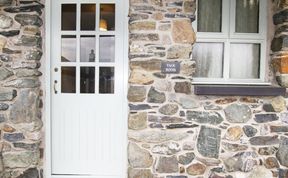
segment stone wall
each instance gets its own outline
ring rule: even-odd
[[[129,39],[130,50],[129,54],[130,72],[128,97],[130,110],[128,123],[129,127],[128,135],[129,139],[128,150],[128,178],[135,178],[185,178],[189,177],[218,178],[266,178],[277,177],[284,178],[288,177],[288,115],[285,97],[280,96],[276,97],[245,97],[197,96],[193,94],[193,87],[191,83],[195,66],[191,56],[192,48],[196,38],[190,23],[196,19],[194,15],[196,4],[195,0],[130,0],[130,19],[129,26],[130,34]],[[276,56],[284,57],[287,43],[285,39],[286,26],[277,26],[276,36],[272,45],[272,49]],[[181,74],[161,74],[161,61],[179,61],[181,65]],[[285,10],[279,11],[280,17],[274,16],[274,24],[278,17],[283,25],[287,17],[285,14],[288,1],[273,1],[280,8]],[[283,37],[278,37],[277,34],[282,34]],[[285,74],[281,72],[280,78]],[[284,60],[280,62],[286,64]]]
[[[41,84],[39,78],[42,74],[39,70],[40,66],[40,62],[42,55],[42,37],[43,31],[42,10],[45,6],[38,1],[16,0],[0,0],[0,178],[23,178],[27,177],[32,178],[38,178],[41,173],[41,161],[43,153],[40,151],[42,122],[41,119],[41,109],[43,104],[41,100],[42,92],[40,88]]]

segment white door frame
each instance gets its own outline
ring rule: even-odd
[[[52,159],[51,138],[52,140],[51,133],[51,128],[52,130],[51,123],[51,94],[52,90],[51,81],[51,70],[52,72],[51,65],[51,39],[52,35],[51,32],[52,24],[51,19],[52,21],[51,14],[53,13],[52,8],[52,3],[51,5],[52,0],[45,0],[45,32],[45,45],[44,43],[45,49],[44,55],[45,65],[45,74],[42,82],[43,90],[45,90],[44,96],[45,104],[43,112],[44,112],[44,128],[45,134],[43,138],[44,140],[44,161],[43,159],[44,178],[100,178],[101,177],[82,176],[66,176],[52,175],[52,165],[51,157]],[[123,17],[125,23],[123,23],[124,27],[123,48],[124,52],[123,61],[123,75],[124,89],[123,98],[124,104],[127,108],[123,110],[123,117],[127,122],[128,115],[128,101],[126,96],[128,92],[128,85],[129,67],[128,62],[129,64],[128,55],[129,35],[128,26],[129,0],[123,0],[124,6],[124,11],[125,17]],[[127,150],[123,154],[126,159],[123,163],[123,171],[122,178],[127,177]],[[128,133],[128,126],[126,121],[125,124],[125,132]],[[128,137],[123,145],[128,146]]]

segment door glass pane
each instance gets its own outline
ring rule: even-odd
[[[115,37],[113,36],[102,36],[101,34],[99,41],[100,53],[100,57],[99,61],[102,62],[114,62],[115,60]]]
[[[76,4],[62,4],[62,8],[61,11],[62,9],[61,24],[61,29],[64,30],[76,30]]]
[[[259,0],[236,0],[236,26],[235,28],[237,33],[258,33],[259,31]]]
[[[196,44],[193,49],[193,53],[192,51],[193,58],[196,62],[196,72],[195,77],[222,78],[223,76],[223,57],[224,47],[223,43],[196,43]]]
[[[99,76],[99,93],[114,93],[114,67],[100,67]]]
[[[260,44],[231,44],[230,65],[230,78],[243,79],[254,79],[259,78],[260,60]]]
[[[61,67],[61,92],[64,93],[76,93],[76,67]]]
[[[81,36],[80,41],[80,61],[83,62],[94,62],[95,60],[95,48],[96,40],[95,36]]]
[[[100,18],[99,27],[100,31],[114,31],[115,29],[115,4],[101,4],[100,7]]]
[[[80,93],[94,93],[95,91],[95,67],[81,67],[80,70]]]
[[[221,32],[221,30],[222,24],[221,26],[222,20],[222,0],[199,0],[198,3],[197,26],[197,31],[200,32]]]
[[[62,35],[61,42],[61,62],[75,62],[76,60],[76,48],[77,44],[76,35]]]
[[[96,5],[94,4],[81,4],[81,30],[95,30],[96,14]]]

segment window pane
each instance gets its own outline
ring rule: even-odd
[[[231,44],[230,65],[230,78],[239,79],[254,79],[259,78],[260,60],[260,44]]]
[[[221,26],[222,28],[221,22],[222,24],[222,0],[199,0],[198,3],[198,15],[197,20],[198,27],[197,31],[200,32],[221,32]]]
[[[81,30],[95,30],[96,13],[96,5],[94,4],[81,4]]]
[[[61,62],[75,62],[76,60],[76,44],[77,46],[76,36],[74,35],[62,35],[61,44]]]
[[[100,7],[100,20],[99,25],[100,31],[114,31],[115,29],[115,4],[101,4]]]
[[[99,93],[114,93],[114,67],[100,67],[99,76]]]
[[[223,55],[224,47],[223,43],[196,43],[195,47],[194,45],[192,56],[193,54],[193,58],[196,62],[196,72],[195,77],[223,78]]]
[[[259,31],[259,0],[236,0],[236,26],[235,28],[237,33],[258,33]]]
[[[62,8],[61,25],[61,29],[64,30],[76,30],[76,4],[62,4]]]
[[[115,60],[115,37],[113,36],[103,36],[101,35],[99,40],[100,54],[100,62],[114,62]]]
[[[81,77],[80,84],[80,93],[94,93],[95,91],[95,67],[81,67],[80,74],[80,79]]]
[[[81,42],[80,51],[81,51],[80,54],[80,61],[83,62],[94,62],[95,60],[95,45],[96,41],[95,36],[81,36],[80,41],[81,41],[80,44]]]
[[[76,67],[61,67],[61,92],[64,93],[76,93]]]

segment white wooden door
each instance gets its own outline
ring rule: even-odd
[[[124,90],[125,81],[123,77],[124,73],[123,69],[126,64],[123,57],[124,52],[123,48],[124,28],[124,4],[122,0],[52,0],[52,46],[51,51],[52,63],[51,67],[52,99],[52,175],[61,177],[84,177],[88,176],[93,177],[122,178],[126,163],[125,155],[126,151],[126,119],[123,112],[126,108]]]

